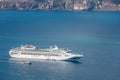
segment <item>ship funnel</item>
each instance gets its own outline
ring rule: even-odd
[[[58,48],[55,44],[54,49],[58,49]]]

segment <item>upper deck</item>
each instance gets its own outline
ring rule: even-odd
[[[54,47],[50,46],[50,48],[45,48],[43,49],[35,47],[37,46],[29,45],[23,45],[20,47],[18,47],[11,50],[17,51],[21,51],[34,52],[39,52],[52,53],[68,53],[72,51],[64,48],[59,48],[55,45]]]

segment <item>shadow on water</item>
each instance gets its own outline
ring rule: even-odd
[[[68,62],[78,64],[82,64],[82,62],[78,61],[65,61]]]

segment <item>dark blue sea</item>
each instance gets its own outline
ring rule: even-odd
[[[120,80],[120,12],[83,12],[61,11],[0,11],[0,80]],[[74,53],[78,53],[83,52],[84,58],[83,58],[78,62],[57,61],[37,60],[32,60],[31,59],[32,63],[31,65],[25,64],[23,64],[18,60],[10,58],[9,54],[8,53],[11,48],[14,48],[24,44],[31,44],[41,48],[45,48],[55,44],[59,47],[71,49]]]

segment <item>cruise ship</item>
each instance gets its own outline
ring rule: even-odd
[[[16,58],[27,58],[38,59],[53,60],[64,60],[73,61],[77,61],[81,58],[84,56],[81,54],[76,54],[72,52],[73,51],[63,48],[59,48],[55,45],[56,46],[51,46],[48,48],[37,48],[36,46],[30,45],[21,45],[20,47],[14,48],[9,51],[10,56]]]

